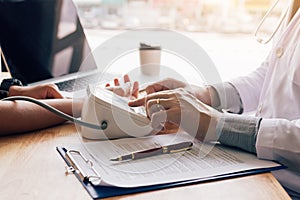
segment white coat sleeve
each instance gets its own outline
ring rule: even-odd
[[[244,113],[245,112],[250,112],[256,110],[259,100],[261,92],[262,87],[268,67],[268,62],[266,61],[262,63],[261,67],[258,68],[253,72],[246,76],[239,77],[229,81],[230,83],[234,85],[240,96],[242,103]]]
[[[256,147],[257,155],[259,158],[278,161],[286,166],[291,170],[300,173],[300,119],[295,120],[291,121],[284,119],[262,119],[258,132],[257,136]]]

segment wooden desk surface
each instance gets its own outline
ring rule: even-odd
[[[71,144],[80,142],[76,130],[72,124],[65,124],[60,126],[25,134],[12,136],[0,137],[0,199],[64,199],[76,199],[83,200],[91,198],[74,175],[65,176],[65,163],[56,150],[56,146]],[[271,173],[266,173],[255,175],[210,182],[149,192],[110,198],[113,199],[179,199],[186,198],[193,199],[197,198],[210,199],[256,199],[286,199],[290,199],[287,194]]]

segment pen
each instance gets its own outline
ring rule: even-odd
[[[129,154],[120,156],[119,157],[110,159],[110,161],[118,161],[133,160],[140,159],[153,156],[165,154],[178,153],[178,152],[187,151],[191,149],[192,149],[193,143],[191,142],[180,142],[182,143],[173,144],[159,147],[142,151],[133,152]]]
[[[142,88],[144,89],[140,89],[139,92],[140,93],[146,92],[146,88]]]
[[[146,88],[142,89],[139,90],[139,95],[143,97],[143,96],[147,95]]]

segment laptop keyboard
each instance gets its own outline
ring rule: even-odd
[[[97,80],[97,75],[89,75],[91,76],[86,76],[74,79],[72,79],[56,83],[55,83],[61,91],[71,92],[84,89],[89,85],[87,84],[95,83]]]

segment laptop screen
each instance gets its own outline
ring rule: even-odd
[[[90,56],[91,51],[86,39],[82,26],[80,22],[76,8],[72,0],[4,0],[0,2],[0,24],[1,28],[0,35],[0,44],[13,77],[20,79],[23,83],[27,84],[81,71],[96,69],[95,61]],[[81,64],[88,55],[90,62],[83,67]]]

